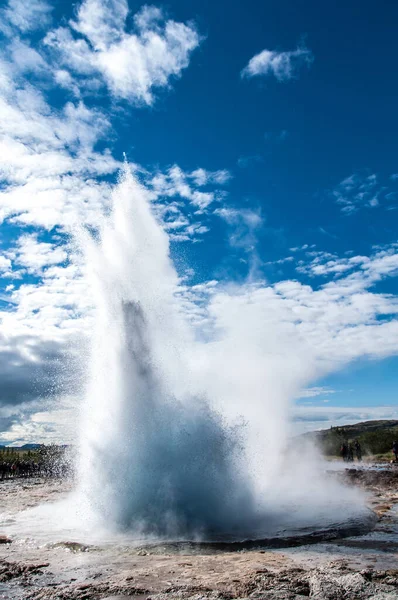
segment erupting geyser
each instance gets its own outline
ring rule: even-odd
[[[252,307],[237,304],[242,321],[233,317],[234,326],[228,330],[225,304],[219,301],[213,312],[219,311],[224,322],[212,345],[196,339],[187,315],[191,300],[184,294],[170,256],[168,236],[154,216],[145,191],[125,167],[124,177],[114,191],[112,213],[104,219],[97,236],[82,236],[87,268],[96,304],[89,377],[81,419],[78,495],[86,519],[115,531],[131,531],[138,535],[177,539],[239,539],[271,536],[283,528],[288,514],[291,527],[336,521],[335,515],[344,512],[344,518],[358,513],[358,499],[335,483],[324,481],[319,485],[319,473],[305,467],[304,460],[282,473],[281,447],[286,439],[287,399],[292,392],[292,376],[297,387],[310,375],[295,349],[293,339],[289,344],[292,359],[286,369],[286,355],[277,348],[281,333],[269,326],[263,338],[269,344],[261,354],[256,333],[267,309],[259,317],[246,312]],[[241,396],[243,405],[251,407],[244,415],[249,427],[233,425],[233,419],[223,417],[222,407]]]
[[[152,215],[144,190],[126,172],[114,195],[113,211],[102,227],[99,241],[86,238],[86,252],[97,304],[96,328],[92,348],[92,366],[82,422],[80,466],[80,492],[94,514],[110,526],[120,529],[132,528],[146,533],[183,536],[228,530],[250,510],[251,496],[239,464],[242,449],[237,431],[224,425],[221,417],[211,409],[205,398],[194,395],[190,380],[189,363],[184,357],[185,350],[193,344],[192,336],[182,316],[182,309],[176,299],[178,279],[169,256],[168,237]]]

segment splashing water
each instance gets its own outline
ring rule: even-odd
[[[331,493],[330,484],[320,486],[317,477],[311,477],[294,463],[287,478],[281,475],[281,448],[285,441],[288,403],[286,399],[292,392],[290,379],[298,386],[309,377],[308,361],[289,360],[289,377],[285,376],[285,356],[277,348],[282,333],[265,317],[267,346],[259,358],[258,341],[252,334],[260,327],[258,315],[252,322],[253,329],[241,329],[235,312],[228,311],[231,302],[237,302],[237,317],[247,309],[239,304],[239,295],[227,302],[219,298],[212,308],[213,316],[221,313],[218,337],[209,343],[197,341],[185,313],[186,303],[169,252],[168,236],[153,215],[146,192],[127,170],[114,193],[112,214],[104,220],[98,238],[84,236],[86,262],[96,304],[89,383],[82,411],[78,493],[93,519],[115,531],[133,530],[142,534],[176,538],[206,538],[256,529],[259,522],[263,530],[287,502],[293,503],[296,522],[305,514],[313,516],[315,504],[320,515],[329,515],[353,504],[353,497],[346,492]],[[238,396],[241,400],[236,416],[244,404],[250,406],[245,415],[249,428],[237,426],[219,410],[237,405]],[[292,358],[296,350],[292,341],[289,346]],[[303,476],[306,481],[306,495],[302,487]],[[270,398],[269,389],[279,390]]]

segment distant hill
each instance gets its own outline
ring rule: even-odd
[[[72,447],[68,444],[57,445],[55,444],[47,445],[39,443],[28,443],[20,446],[8,445],[0,445],[0,451],[21,452],[33,451],[41,449],[44,451],[50,451],[61,450],[65,451]]]
[[[29,444],[25,444],[19,447],[19,449],[24,450],[32,450],[40,448],[42,445],[43,444],[27,443]]]
[[[330,429],[311,432],[301,435],[302,438],[309,439],[315,442],[320,448],[325,455],[336,456],[340,455],[340,447],[343,442],[351,442],[358,440],[362,447],[363,453],[375,455],[386,454],[391,451],[393,441],[398,440],[398,420],[374,420],[336,427],[331,427]]]

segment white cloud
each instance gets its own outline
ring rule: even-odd
[[[2,277],[3,277],[11,272],[11,268],[12,264],[10,258],[6,256],[2,255],[0,255],[0,272]]]
[[[45,61],[39,53],[27,44],[18,39],[14,39],[9,46],[9,52],[10,50],[13,65],[15,66],[19,73],[30,73],[34,72],[39,73],[43,73],[47,70],[47,65]]]
[[[89,40],[95,50],[106,51],[111,45],[120,41],[125,26],[125,22],[129,11],[127,0],[108,0],[108,3],[101,0],[84,0],[78,8],[76,21],[71,21],[71,26]]]
[[[266,49],[251,58],[248,64],[241,72],[242,77],[264,76],[273,75],[279,82],[284,82],[298,77],[299,72],[302,68],[311,66],[314,59],[312,52],[304,46],[298,46],[295,50],[282,52],[268,50]]]
[[[107,3],[103,0],[84,0],[78,8],[76,20],[70,23],[71,28],[61,27],[49,33],[44,40],[48,47],[56,51],[62,64],[79,76],[83,75],[101,79],[115,97],[131,101],[137,104],[151,105],[154,101],[154,89],[170,86],[170,78],[178,78],[189,63],[191,52],[200,45],[200,37],[194,26],[166,19],[159,8],[145,6],[134,16],[135,32],[127,32],[125,28],[128,14],[128,5],[126,0],[112,0]],[[93,84],[89,77],[88,83],[89,87]],[[79,80],[80,85],[84,86],[84,80]],[[83,37],[76,37],[79,33]]]
[[[203,186],[210,184],[214,184],[223,185],[227,183],[232,177],[231,173],[226,169],[214,171],[209,171],[202,168],[198,168],[190,173],[187,177],[191,178],[198,187]]]
[[[312,398],[314,397],[328,395],[336,393],[336,390],[326,387],[314,386],[307,389],[303,390],[299,393],[298,398],[302,399],[303,398]]]
[[[25,33],[46,27],[50,22],[53,9],[50,3],[43,0],[9,0],[5,9],[2,10],[3,23],[1,28],[10,34],[11,33],[9,29],[10,25]]]
[[[81,94],[78,84],[67,70],[63,69],[59,69],[54,71],[54,77],[56,84],[65,89],[70,91],[75,97],[80,98]]]
[[[8,251],[8,256],[13,259],[14,264],[25,268],[29,274],[39,275],[43,275],[43,268],[65,262],[68,256],[64,247],[58,246],[53,243],[38,241],[38,234],[25,234],[18,239],[17,244],[14,249]]]
[[[109,194],[109,186],[100,178],[114,173],[121,164],[112,157],[108,149],[98,153],[94,149],[95,143],[110,132],[110,123],[101,111],[89,108],[82,102],[75,103],[67,102],[59,111],[51,108],[38,88],[14,77],[16,67],[12,57],[7,62],[3,62],[3,75],[0,93],[0,109],[3,117],[0,124],[0,176],[2,183],[0,194],[0,221],[11,218],[20,223],[43,226],[50,229],[57,225],[71,227],[76,221],[82,222],[98,219],[98,206],[105,205]]]
[[[342,426],[368,420],[393,419],[398,419],[398,409],[394,406],[360,407],[362,406],[348,407],[326,406],[305,406],[301,405],[295,407],[292,412],[292,419],[294,423],[293,430],[296,434],[304,433],[317,430],[328,429],[331,427]]]
[[[52,398],[45,404],[31,403],[22,405],[18,407],[1,407],[0,412],[0,432],[2,431],[1,422],[4,421],[4,429],[1,436],[3,443],[19,446],[24,444],[28,440],[39,440],[45,444],[53,444],[61,428],[63,432],[62,443],[66,444],[75,442],[76,430],[78,425],[77,421],[76,398],[65,395],[60,398]]]

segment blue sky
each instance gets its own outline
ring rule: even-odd
[[[398,417],[396,392],[398,367],[398,166],[396,145],[398,136],[396,63],[398,52],[396,3],[288,1],[246,2],[177,1],[148,6],[125,0],[85,0],[78,2],[10,0],[1,4],[0,100],[2,108],[0,214],[1,221],[0,290],[2,325],[0,382],[2,388],[0,426],[5,443],[61,435],[63,415],[52,407],[63,384],[65,355],[89,320],[90,302],[84,298],[79,263],[68,241],[77,221],[94,227],[106,207],[125,153],[131,167],[146,187],[158,217],[170,235],[171,253],[188,290],[215,280],[219,288],[233,282],[242,290],[270,290],[278,302],[274,320],[289,321],[306,340],[316,356],[308,386],[297,401],[299,430],[375,417]]]

